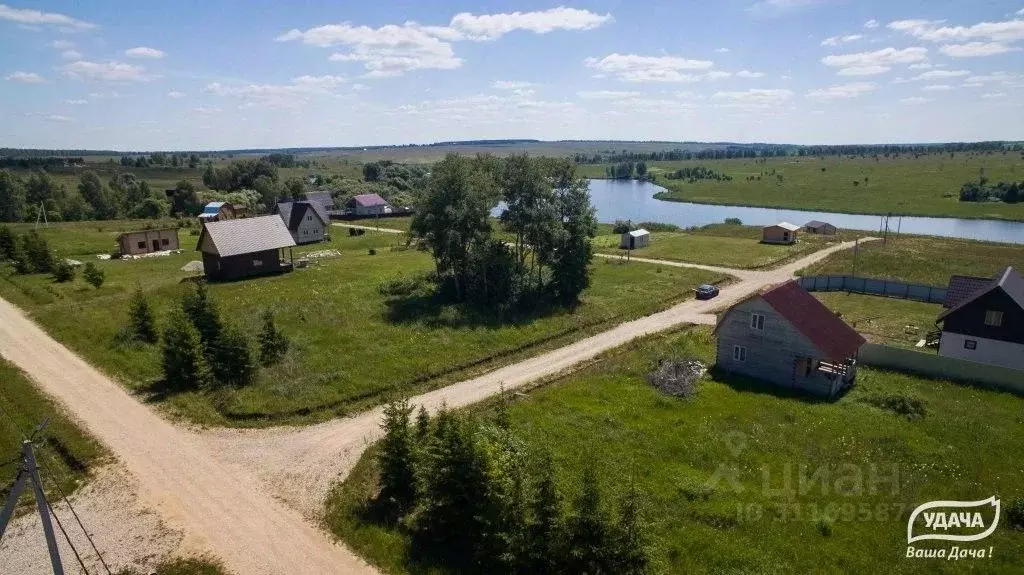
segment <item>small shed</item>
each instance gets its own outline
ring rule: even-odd
[[[324,241],[328,223],[314,204],[304,201],[280,203],[276,206],[278,213],[290,232],[296,244],[304,244]]]
[[[391,205],[378,194],[373,193],[371,194],[362,194],[354,196],[348,205],[357,216],[366,216],[381,215],[391,213]]]
[[[235,211],[231,203],[224,202],[209,202],[204,207],[198,218],[204,223],[231,219],[235,219]]]
[[[837,232],[837,227],[829,223],[815,220],[809,222],[804,226],[805,230],[809,233],[824,235],[835,235]]]
[[[203,227],[196,249],[202,253],[203,266],[208,280],[232,280],[291,271],[292,261],[283,261],[283,250],[297,245],[279,215],[268,215],[257,217],[208,222]]]
[[[164,228],[162,229],[143,230],[132,232],[121,233],[117,239],[119,248],[119,252],[122,256],[127,255],[139,255],[162,251],[179,249],[178,228]]]
[[[780,222],[780,223],[764,227],[762,233],[762,242],[770,244],[794,244],[797,240],[797,233],[800,227],[788,222]]]
[[[632,230],[621,235],[620,245],[620,249],[626,249],[631,250],[645,247],[649,244],[650,236],[650,232],[645,229]]]

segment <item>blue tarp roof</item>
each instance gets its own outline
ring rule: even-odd
[[[210,202],[205,205],[203,209],[203,213],[210,214],[214,214],[218,213],[220,209],[226,202]]]

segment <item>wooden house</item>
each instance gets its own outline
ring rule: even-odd
[[[820,396],[832,397],[854,382],[856,375],[856,356],[865,339],[793,280],[763,293],[755,294],[736,304],[722,314],[715,330],[717,337],[717,365],[721,370],[763,380],[783,388],[796,389]]]
[[[792,244],[796,243],[799,226],[786,222],[780,222],[780,223],[764,227],[762,231],[762,242],[770,244]]]
[[[198,217],[202,223],[206,223],[231,219],[235,219],[235,212],[232,204],[225,202],[209,202],[204,206],[202,211]]]
[[[162,229],[144,230],[122,233],[117,238],[120,255],[138,255],[162,251],[179,249],[178,228],[164,228]]]
[[[362,194],[354,196],[349,203],[349,207],[356,216],[367,216],[382,215],[391,213],[391,205],[379,195],[375,193],[371,194]]]
[[[994,279],[964,295],[962,291],[953,302],[953,306],[941,313],[937,319],[937,324],[941,323],[941,336],[938,355],[1015,369],[1024,370],[1024,281],[1014,268],[1008,266]]]
[[[283,250],[297,245],[279,215],[268,215],[256,217],[209,222],[204,225],[196,249],[201,252],[206,276],[210,280],[231,280],[290,271],[292,266],[289,248],[289,261],[283,261]]]
[[[312,203],[304,201],[279,203],[277,207],[278,214],[287,227],[296,244],[304,244],[318,242],[325,240],[328,223],[317,208]]]
[[[620,240],[620,249],[626,249],[631,250],[645,247],[649,244],[650,236],[650,232],[644,229],[640,229],[622,233]]]
[[[830,223],[814,220],[805,224],[804,229],[809,233],[824,235],[835,235],[838,231],[836,227]]]

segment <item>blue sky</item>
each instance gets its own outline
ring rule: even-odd
[[[373,2],[269,1],[83,2],[0,0],[0,147],[76,148],[133,150],[376,145],[491,138],[677,140],[807,143],[856,143],[1020,139],[1024,131],[1024,1],[775,0],[541,2],[377,0]]]

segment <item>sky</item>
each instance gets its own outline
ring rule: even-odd
[[[819,144],[1009,140],[1024,138],[1024,0],[695,0],[475,1],[178,0],[171,2],[0,0],[0,147],[112,149],[126,151],[384,145],[503,138],[759,142]]]

